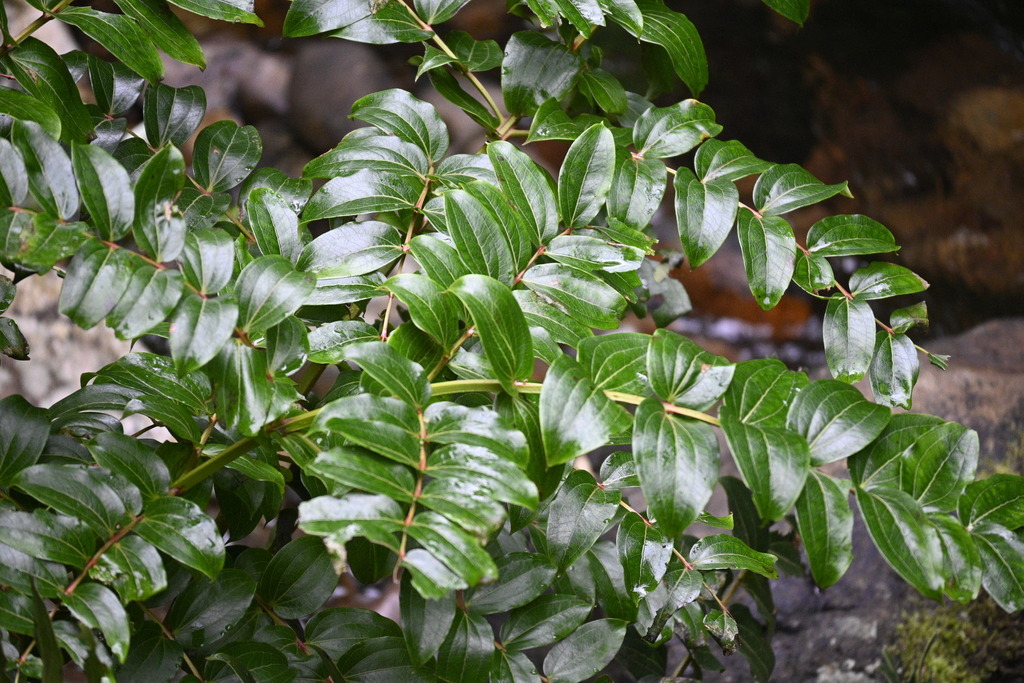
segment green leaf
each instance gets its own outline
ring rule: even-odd
[[[582,133],[570,147],[561,168],[558,179],[558,204],[563,224],[571,230],[586,226],[597,214],[604,203],[611,186],[615,165],[615,144],[610,130],[602,124],[596,124]]]
[[[517,269],[513,254],[496,216],[489,212],[483,203],[465,190],[458,189],[445,194],[443,199],[445,228],[468,271],[486,275],[502,283],[511,285]]]
[[[163,64],[151,40],[137,22],[129,15],[99,12],[90,8],[71,6],[60,12],[60,21],[76,27],[105,48],[119,61],[152,83],[160,81],[164,75]]]
[[[235,267],[235,246],[233,238],[226,231],[214,228],[188,232],[185,238],[185,243],[181,257],[181,270],[187,282],[196,288],[204,295],[217,293],[231,281]]]
[[[455,619],[446,639],[440,646],[435,673],[438,680],[461,681],[482,681],[486,679],[494,648],[494,641],[492,628],[482,616],[460,611],[456,615]]]
[[[124,13],[137,21],[147,37],[169,56],[176,61],[205,68],[206,64],[202,49],[198,41],[177,16],[170,11],[166,4],[157,0],[115,0]]]
[[[665,413],[659,402],[649,398],[637,409],[633,434],[633,450],[636,469],[651,515],[668,539],[675,539],[697,518],[710,497],[718,475],[719,453],[716,438],[708,425]]]
[[[874,317],[870,307],[865,301],[849,299],[842,295],[836,295],[829,299],[823,324],[823,338],[826,357],[830,371],[836,379],[850,383],[857,381],[867,373],[873,356],[874,334]]]
[[[1014,530],[1024,526],[1024,477],[1011,474],[995,474],[968,485],[958,502],[958,514],[962,522],[972,525],[985,521]]]
[[[928,287],[928,283],[907,268],[893,264],[882,262],[874,262],[869,265],[854,272],[850,278],[849,288],[852,295],[859,300],[868,300],[886,298],[923,291]]]
[[[552,683],[577,683],[590,677],[606,666],[617,654],[625,636],[627,622],[615,619],[600,619],[583,625],[563,641],[554,646],[544,659],[543,668],[546,678]]]
[[[497,175],[498,185],[531,229],[534,237],[534,244],[544,244],[558,232],[558,216],[556,199],[548,176],[532,159],[509,143],[502,141],[498,141],[488,144],[487,153]]]
[[[296,262],[297,269],[314,273],[319,279],[331,277],[342,278],[371,273],[391,263],[401,256],[401,235],[395,228],[380,221],[366,221],[346,223],[319,236],[303,248]]]
[[[338,581],[338,577],[321,539],[313,536],[304,536],[291,541],[275,553],[264,571],[257,588],[257,593],[281,618],[288,619],[303,617],[315,611],[324,604],[331,595]]]
[[[283,35],[287,37],[296,37],[309,36],[343,28],[370,15],[373,11],[373,6],[351,0],[296,0],[289,7],[283,26]]]
[[[810,10],[810,0],[761,0],[768,6],[781,15],[802,26],[806,20]]]
[[[124,602],[144,600],[167,588],[167,578],[162,559],[155,548],[137,536],[132,535],[124,538],[110,548],[102,555],[94,568],[90,570],[90,577],[113,587]]]
[[[802,251],[798,251],[793,276],[793,282],[810,294],[814,294],[820,291],[832,288],[835,283],[835,274],[830,264],[826,258],[816,253],[809,253]]]
[[[90,627],[98,629],[102,634],[112,653],[123,663],[128,653],[130,634],[128,616],[120,601],[112,591],[97,583],[89,582],[81,584],[73,593],[63,595],[63,603],[75,617]]]
[[[186,648],[191,649],[208,645],[220,639],[241,620],[253,599],[255,583],[243,570],[231,568],[219,573],[214,581],[194,580],[177,596],[165,618],[164,624],[174,634],[174,640]]]
[[[804,436],[810,446],[811,464],[817,466],[843,459],[852,455],[871,443],[882,431],[889,422],[890,412],[887,408],[865,401],[859,390],[843,382],[831,380],[820,380],[802,388],[793,401],[788,413],[786,423],[788,428]]]
[[[197,370],[213,360],[232,336],[239,317],[239,306],[229,298],[203,298],[187,293],[181,300],[171,319],[170,326],[170,352],[178,373],[184,375]]]
[[[159,83],[147,88],[143,103],[143,118],[147,140],[155,148],[163,147],[168,142],[176,146],[182,146],[194,133],[202,121],[206,111],[206,97],[204,91],[197,86],[186,86],[178,89]]]
[[[431,159],[440,160],[448,150],[449,142],[448,130],[433,105],[418,99],[406,91],[398,89],[393,89],[373,93],[362,98],[353,105],[351,117],[375,126],[386,134],[396,135],[400,139],[415,145]]]
[[[796,164],[774,165],[762,173],[755,184],[753,197],[755,205],[763,216],[775,216],[825,200],[837,194],[851,197],[846,182],[833,185],[824,184],[808,172]]]
[[[5,317],[0,317],[0,354],[16,360],[29,360],[29,344],[17,324],[13,319]]]
[[[792,431],[741,422],[732,403],[727,401],[720,411],[721,425],[739,470],[752,493],[754,503],[762,519],[776,521],[782,518],[794,504],[803,488],[810,464],[810,454],[806,439],[801,435]]]
[[[623,114],[627,107],[627,99],[625,90],[617,78],[603,69],[595,68],[582,72],[579,84],[580,91],[597,106],[608,114]],[[603,16],[601,24],[603,25]]]
[[[274,377],[268,366],[268,355],[263,351],[237,341],[224,345],[211,367],[213,375],[221,379],[216,385],[215,400],[224,422],[247,436],[255,436],[268,423],[282,416],[299,397],[291,381]]]
[[[150,353],[131,353],[104,367],[96,375],[93,385],[82,390],[114,391],[121,387],[129,390],[125,396],[108,405],[96,406],[92,409],[122,409],[127,401],[134,397],[158,391],[160,395],[184,405],[194,414],[206,414],[211,390],[209,380],[203,375],[197,373],[179,377],[170,358]],[[65,410],[72,410],[74,406],[68,406]]]
[[[772,165],[755,157],[751,151],[737,141],[708,140],[700,146],[695,154],[694,163],[696,172],[702,181],[706,183],[716,180],[725,181],[734,181],[756,173],[761,173]]]
[[[269,188],[257,188],[250,193],[246,207],[247,217],[256,242],[263,255],[281,255],[295,264],[303,247],[303,234],[300,230],[298,216],[285,198],[277,192]]]
[[[707,105],[691,99],[664,108],[652,107],[643,112],[636,122],[633,129],[633,142],[641,158],[663,158],[676,156],[691,150],[702,141],[718,134],[723,128],[715,122],[715,112]]]
[[[80,569],[84,568],[96,549],[98,536],[79,519],[59,514],[40,508],[31,513],[4,510],[0,514],[0,542],[37,559],[64,564]]]
[[[527,442],[522,433],[508,424],[504,416],[497,412],[485,407],[471,408],[448,402],[436,402],[427,408],[424,415],[427,422],[426,439],[431,442],[449,444],[457,446],[478,446],[489,451],[510,465],[525,466],[528,456]]]
[[[173,4],[195,14],[213,19],[238,23],[253,24],[257,26],[263,26],[263,22],[253,13],[254,5],[253,0],[171,0]]]
[[[288,260],[280,256],[262,256],[249,263],[239,275],[234,287],[238,304],[238,324],[244,331],[265,330],[278,324],[301,307],[314,288],[314,278],[309,274],[296,271]]]
[[[34,37],[27,37],[12,51],[3,58],[4,64],[22,87],[32,96],[43,102],[55,111],[61,122],[61,140],[66,143],[87,141],[92,128],[91,118],[83,102],[72,77],[63,61],[49,45]]]
[[[338,399],[321,408],[314,425],[314,431],[337,431],[350,440],[402,464],[415,466],[419,463],[420,451],[420,421],[411,405],[395,399],[362,394]]]
[[[618,327],[626,304],[625,298],[603,280],[589,272],[558,263],[544,263],[532,267],[523,274],[522,283],[548,300],[553,301],[573,319],[586,326],[601,329],[614,329]]]
[[[491,614],[509,611],[532,602],[551,585],[558,569],[544,555],[521,552],[513,552],[495,558],[499,579],[494,582],[477,588],[466,601],[469,611],[478,614]]]
[[[423,187],[423,180],[415,176],[367,170],[332,179],[318,190],[304,208],[302,216],[303,224],[320,219],[353,216],[365,213],[395,211],[411,208],[416,205]]]
[[[0,544],[0,582],[20,594],[29,594],[37,587],[42,597],[53,598],[61,596],[68,582],[66,567],[59,564],[41,561],[4,544]]]
[[[679,168],[674,181],[676,217],[680,239],[690,267],[694,269],[709,259],[723,244],[736,220],[739,202],[738,190],[732,181],[725,179],[714,179],[701,182],[688,169]]]
[[[646,375],[651,388],[658,397],[667,402],[697,410],[706,410],[719,400],[729,385],[736,367],[723,358],[704,351],[694,343],[684,337],[666,330],[657,330],[650,339],[646,357]]]
[[[532,683],[536,678],[536,668],[530,659],[523,653],[506,653],[496,649],[494,653],[489,674],[491,683]]]
[[[593,545],[608,526],[618,507],[622,495],[617,491],[607,491],[598,486],[590,474],[581,470],[573,470],[562,485],[549,507],[547,533],[547,553],[560,571],[564,571],[585,554]]]
[[[1024,608],[1024,541],[1016,534],[994,523],[984,522],[976,527],[972,534],[980,551],[984,567],[982,583],[986,591],[998,605],[1008,612],[1016,612]]]
[[[100,465],[121,476],[138,488],[144,498],[155,498],[167,494],[170,484],[170,473],[163,461],[151,450],[135,439],[121,434],[106,432],[98,435],[87,444],[90,452]]]
[[[289,659],[282,650],[271,646],[264,642],[234,642],[220,648],[216,653],[208,657],[209,661],[224,662],[226,669],[236,676],[235,680],[256,681],[263,683],[292,683],[297,673],[290,667]],[[211,670],[217,671],[216,667],[207,667],[207,676]],[[219,677],[215,672],[211,677]]]
[[[42,666],[42,674],[40,679],[42,683],[59,683],[62,679],[61,670],[63,659],[54,631],[52,621],[45,604],[42,600],[36,586],[31,585],[31,614],[34,625],[32,632],[39,647]]]
[[[738,232],[748,284],[756,302],[764,310],[769,310],[779,302],[793,276],[796,256],[796,243],[792,228],[786,220],[777,216],[767,215],[759,217],[748,209],[739,213]]]
[[[8,212],[11,222],[6,225],[0,222],[0,231],[10,226],[10,232],[5,236],[0,232],[0,239],[6,238],[7,243],[13,247],[13,251],[0,252],[3,257],[25,266],[44,271],[52,267],[56,262],[73,255],[80,245],[88,239],[86,231],[87,227],[83,222],[67,223],[44,213],[40,213],[30,217],[28,213]]]
[[[619,221],[624,225],[634,230],[644,230],[651,222],[663,199],[666,187],[667,169],[664,163],[657,159],[646,159],[636,158],[631,154],[623,153],[617,161],[611,187],[606,202],[608,217]]]
[[[79,210],[80,196],[75,182],[73,168],[69,157],[60,144],[52,138],[35,122],[15,120],[11,132],[11,139],[23,158],[28,179],[29,191],[47,214],[62,221],[72,221]]]
[[[194,419],[193,412],[174,400],[161,396],[139,396],[128,402],[124,408],[124,416],[142,414],[165,426],[180,441],[188,441],[197,444],[201,439],[201,432]]]
[[[642,395],[647,392],[647,369],[646,364],[649,339],[647,335],[636,333],[613,333],[583,339],[578,346],[577,360],[598,389]]]
[[[574,595],[560,594],[546,594],[519,608],[511,611],[506,622],[502,625],[500,639],[505,650],[511,652],[519,652],[552,644],[572,633],[584,622],[593,609],[593,603]]]
[[[660,584],[672,555],[672,545],[665,537],[658,528],[650,524],[637,514],[628,513],[624,518],[617,533],[616,543],[620,561],[623,567],[626,588],[636,603],[645,597]]]
[[[531,116],[540,105],[550,98],[559,99],[569,92],[578,79],[582,69],[582,58],[567,47],[551,40],[536,32],[523,30],[512,35],[506,45],[502,71],[501,87],[506,107],[510,113],[520,116]]]
[[[360,341],[377,340],[381,337],[374,328],[360,321],[338,321],[320,326],[311,331],[308,338],[310,351],[309,360],[316,363],[329,364],[335,364],[345,359],[345,348],[348,344]]]
[[[387,287],[407,308],[413,323],[446,349],[450,349],[460,335],[458,324],[459,313],[455,300],[438,284],[424,275],[409,273],[396,275],[388,280]]]
[[[810,252],[826,257],[877,254],[895,251],[898,247],[892,234],[885,226],[863,215],[837,215],[824,218],[816,222],[810,229],[807,236],[807,248]]]
[[[105,114],[112,116],[122,114],[136,103],[147,81],[119,62],[108,62],[96,56],[88,55],[89,80],[98,105]]]
[[[183,278],[178,270],[170,269],[156,269],[146,264],[135,269],[120,300],[107,317],[107,324],[114,329],[116,335],[121,339],[135,339],[149,332],[168,317],[177,305],[183,289]]]
[[[303,170],[303,176],[307,178],[331,178],[350,174],[360,170],[371,170],[402,175],[411,175],[423,176],[428,172],[430,163],[425,153],[417,145],[390,134],[376,135],[349,135],[334,149],[310,161]],[[360,129],[367,132],[372,129]]]
[[[439,94],[458,107],[475,122],[489,131],[494,131],[499,124],[499,119],[483,104],[465,91],[457,79],[447,70],[439,68],[429,71],[429,77],[432,85]],[[450,59],[447,55],[443,55],[446,59]],[[427,65],[425,61],[421,67]]]
[[[411,16],[408,10],[400,4],[388,2],[382,5],[367,16],[331,34],[332,36],[352,41],[383,45],[399,42],[413,43],[427,40],[433,35],[432,31],[424,30],[418,20]]]
[[[882,405],[910,409],[912,404],[912,391],[918,377],[919,363],[916,349],[912,340],[904,334],[891,334],[885,331],[877,332],[873,358],[869,370],[870,383],[875,401]]]
[[[9,140],[3,137],[0,141],[0,199],[0,203],[9,206],[21,205],[28,193],[28,175],[23,156]]]
[[[481,582],[497,578],[497,570],[491,557],[478,543],[474,538],[434,512],[424,512],[415,517],[412,524],[407,527],[409,535],[418,541],[422,546],[444,562],[452,571],[471,585]]]
[[[60,295],[59,310],[85,330],[94,326],[113,310],[130,282],[133,272],[134,260],[126,249],[110,249],[99,241],[90,241],[77,253],[70,263]]]
[[[445,640],[455,618],[456,612],[456,605],[453,595],[437,600],[430,600],[422,598],[413,588],[412,583],[408,578],[404,578],[401,585],[399,602],[403,629],[403,634],[410,657],[415,664],[420,665],[431,659]]]
[[[575,361],[567,356],[561,356],[550,367],[541,392],[540,407],[540,419],[546,458],[549,467],[567,462],[594,449],[607,444],[612,436],[627,432],[630,422],[628,413],[605,396],[603,391],[594,384]]]
[[[183,649],[176,642],[165,637],[154,623],[146,623],[134,631],[129,655],[121,668],[117,672],[118,680],[124,683],[145,683],[157,680],[170,680],[178,670],[182,659]]]
[[[212,579],[217,576],[223,566],[225,554],[223,544],[215,523],[194,503],[186,499],[174,497],[165,497],[149,501],[145,507],[143,520],[134,528],[136,534],[177,561],[202,573]]]
[[[927,518],[929,523],[936,528],[943,551],[943,574],[946,580],[943,589],[945,594],[962,603],[967,603],[977,598],[980,591],[984,567],[977,543],[964,526],[950,515],[940,514],[928,514]]]
[[[98,533],[110,535],[132,520],[142,507],[140,493],[137,489],[122,478],[101,467],[90,467],[79,464],[46,463],[32,466],[18,473],[11,484],[58,512],[79,518]]]
[[[0,485],[9,486],[16,475],[23,470],[35,464],[41,455],[46,444],[50,429],[50,418],[47,410],[33,406],[20,395],[12,395],[0,399]]]
[[[185,166],[183,157],[177,147],[169,146],[163,148],[147,161],[142,168],[135,186],[135,219],[133,236],[139,247],[160,262],[176,259],[183,249],[186,227],[182,216],[174,203],[176,195],[181,189],[185,180]]]
[[[0,91],[0,113],[15,119],[32,121],[38,124],[51,137],[56,138],[60,137],[62,125],[57,113],[49,105],[37,98],[16,90],[6,88]]]
[[[942,550],[936,529],[928,524],[920,505],[910,495],[899,490],[879,486],[866,489],[862,485],[855,488],[859,508],[872,539],[887,562],[902,577],[927,597],[939,600],[942,584]]]
[[[320,452],[315,461],[308,466],[309,470],[320,477],[368,492],[387,496],[401,502],[412,502],[416,479],[408,468],[388,461],[368,452],[353,448],[338,447]]]
[[[130,230],[134,214],[135,200],[127,173],[121,165],[103,150],[93,145],[76,144],[71,146],[71,158],[83,205],[89,216],[89,221],[100,237],[108,241],[117,241]]]
[[[488,360],[503,388],[509,393],[516,393],[515,381],[529,379],[533,369],[533,354],[531,337],[523,314],[507,286],[485,275],[471,274],[460,278],[451,285],[450,289],[468,309]]]
[[[0,592],[0,626],[11,633],[33,636],[35,632],[36,622],[33,618],[33,607],[32,600],[26,596],[11,590]],[[47,615],[45,604],[42,609],[42,615]],[[9,679],[4,683],[9,683]]]
[[[812,468],[802,491],[796,502],[797,527],[806,552],[812,575],[819,587],[826,588],[836,583],[845,573],[853,560],[852,543],[853,515],[848,503],[849,481],[837,480]]]
[[[753,550],[741,540],[732,536],[719,534],[705,537],[694,544],[689,553],[689,559],[694,568],[701,571],[716,569],[744,569],[771,579],[777,578],[778,574],[775,565],[777,558],[773,555]]]
[[[209,193],[222,192],[237,186],[252,172],[262,155],[262,143],[256,129],[251,126],[240,127],[232,121],[226,120],[214,123],[200,131],[194,143],[193,166],[196,182]]]
[[[890,325],[895,333],[902,334],[917,325],[926,326],[929,324],[927,305],[924,301],[905,307],[897,309],[890,314]]]
[[[349,345],[346,350],[346,358],[354,361],[369,375],[382,385],[387,393],[419,409],[425,407],[430,397],[431,389],[423,368],[399,354],[386,344],[379,341],[371,341]]]
[[[670,10],[660,3],[652,0],[642,0],[636,3],[643,17],[642,31],[638,37],[645,42],[660,45],[666,50],[674,70],[694,96],[698,96],[707,84],[708,76],[707,58],[699,35],[695,27],[683,14]]]

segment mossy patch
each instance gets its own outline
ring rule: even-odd
[[[894,645],[886,651],[900,663],[902,674],[899,680],[920,683],[992,683],[1010,680],[1024,680],[1024,614],[1007,614],[986,596],[967,606],[951,603],[935,606],[920,602],[916,607],[904,612],[896,628]]]

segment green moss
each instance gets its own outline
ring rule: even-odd
[[[938,606],[922,606],[904,612],[895,634],[895,642],[890,651],[902,664],[903,680],[918,683],[986,683],[1016,679],[1024,673],[1024,615],[1007,615],[988,598],[984,597],[967,606],[949,603]]]

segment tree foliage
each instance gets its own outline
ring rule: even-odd
[[[46,409],[13,395],[0,400],[0,679],[56,681],[69,659],[92,680],[289,681],[304,680],[583,681],[611,665],[638,678],[665,676],[669,641],[679,640],[688,653],[676,671],[698,676],[738,648],[761,681],[771,674],[772,605],[766,581],[802,565],[826,588],[850,567],[854,507],[889,565],[925,596],[970,601],[984,588],[1007,611],[1024,607],[1024,477],[1003,474],[976,481],[977,434],[935,417],[891,412],[910,405],[920,351],[907,332],[928,319],[921,303],[876,320],[872,301],[921,292],[928,284],[898,264],[874,260],[839,283],[829,259],[883,255],[898,248],[889,229],[859,214],[824,217],[799,244],[786,214],[848,191],[845,183],[825,184],[797,165],[766,162],[723,134],[711,107],[694,99],[655,107],[659,77],[644,95],[627,90],[590,38],[613,27],[634,38],[698,97],[708,78],[705,52],[693,23],[658,0],[531,0],[511,7],[527,27],[502,45],[443,28],[466,0],[294,0],[283,25],[286,36],[326,35],[371,43],[423,43],[417,74],[472,118],[490,141],[476,154],[450,153],[449,130],[433,106],[400,89],[374,93],[356,102],[351,115],[365,124],[293,178],[260,164],[259,132],[224,121],[200,129],[206,101],[200,88],[164,86],[158,51],[202,67],[202,48],[162,0],[116,0],[121,13],[35,0],[41,18],[13,37],[0,10],[3,67],[20,88],[0,90],[0,256],[20,277],[56,269],[64,278],[58,309],[84,329],[105,321],[121,339],[166,336],[169,356],[138,350],[83,377],[82,387]],[[731,363],[673,332],[610,333],[627,313],[650,315],[663,328],[689,308],[685,291],[665,274],[672,255],[655,251],[650,224],[670,185],[683,252],[693,268],[711,258],[735,228],[752,296],[766,310],[776,305],[792,283],[827,302],[823,332],[831,379],[815,381],[773,359]],[[368,610],[327,606],[343,570],[368,584],[391,576],[400,583],[401,625]],[[115,61],[77,52],[59,56],[31,33],[50,19],[72,24],[106,48]],[[216,19],[259,24],[250,1],[179,0],[182,9]],[[510,140],[566,142],[568,152],[554,176]],[[169,441],[125,435],[121,419],[135,414],[169,430]],[[4,354],[25,359],[29,351],[14,319],[0,318]],[[728,495],[731,515],[714,518],[704,509],[719,482]],[[806,19],[807,1],[765,1],[798,24]],[[741,475],[720,479],[719,429]],[[477,75],[500,70],[502,103],[495,100]],[[124,113],[141,102],[143,135],[128,130]],[[338,378],[324,396],[311,389],[328,366]],[[0,277],[1,313],[15,296],[15,283]],[[851,480],[836,478],[822,467],[845,459]],[[735,181],[756,175],[752,196],[742,198]],[[850,385],[869,376],[874,403]],[[76,82],[85,79],[97,102],[84,104]],[[757,609],[731,602],[748,590]],[[695,522],[720,532],[691,536]],[[191,165],[179,149],[194,138]],[[796,520],[788,534],[773,522]]]

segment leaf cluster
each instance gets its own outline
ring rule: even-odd
[[[46,409],[15,395],[0,400],[0,679],[57,681],[69,660],[91,680],[288,681],[304,680],[583,681],[611,666],[649,680],[722,668],[719,657],[739,650],[759,681],[773,671],[771,579],[807,568],[820,587],[834,585],[850,567],[855,507],[887,562],[927,597],[970,601],[984,589],[1009,612],[1024,607],[1024,477],[1006,474],[975,481],[979,444],[975,432],[930,416],[891,412],[910,405],[920,351],[906,333],[928,319],[922,303],[896,310],[887,323],[874,318],[871,301],[922,292],[924,280],[891,261],[870,261],[841,284],[829,259],[883,255],[898,248],[889,229],[859,214],[824,217],[799,244],[786,214],[847,192],[846,184],[825,184],[798,166],[768,163],[722,133],[711,106],[693,99],[656,107],[657,69],[645,94],[626,90],[590,37],[612,23],[634,38],[697,96],[707,82],[707,58],[693,23],[658,0],[528,0],[511,9],[533,23],[503,45],[440,28],[466,0],[294,0],[284,23],[286,36],[326,35],[372,43],[423,43],[416,72],[478,124],[488,141],[476,154],[450,150],[449,130],[434,107],[404,90],[379,91],[356,102],[351,116],[365,123],[293,178],[260,164],[259,131],[227,121],[204,127],[205,97],[199,88],[164,86],[157,51],[202,67],[201,47],[162,0],[118,0],[116,14],[61,2],[37,4],[41,19],[13,37],[0,10],[3,66],[20,88],[0,90],[0,255],[21,277],[56,269],[64,279],[58,310],[85,329],[105,322],[121,339],[166,336],[168,355],[136,351],[83,377],[82,387]],[[827,302],[823,339],[833,379],[814,381],[772,359],[731,363],[673,332],[612,333],[626,314],[651,315],[661,329],[689,310],[687,293],[667,272],[678,256],[655,250],[650,225],[670,188],[683,255],[693,268],[710,259],[735,228],[752,296],[766,310],[776,305],[792,283]],[[401,625],[373,612],[331,604],[342,571],[365,583],[398,582]],[[74,25],[109,50],[114,62],[81,53],[58,54],[30,34],[51,19]],[[178,7],[210,18],[258,23],[246,0],[179,1]],[[554,175],[511,140],[564,142],[565,158]],[[3,354],[26,359],[29,349],[14,320],[0,316]],[[129,415],[166,429],[165,441],[124,432]],[[773,9],[802,24],[808,2],[765,0]],[[730,514],[715,518],[704,509],[718,485],[727,492]],[[720,429],[741,476],[721,478]],[[477,75],[500,69],[501,104]],[[16,296],[15,282],[0,278],[0,314]],[[674,640],[688,653],[672,672],[666,652]],[[126,111],[141,105],[142,132],[128,129]],[[850,384],[869,375],[874,403]],[[752,196],[742,198],[736,181],[753,176]],[[312,389],[328,370],[334,384],[325,392]],[[84,104],[78,86],[87,82],[97,102]],[[839,462],[848,463],[850,480],[834,476]]]

